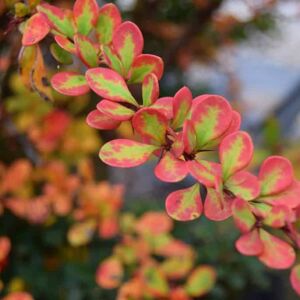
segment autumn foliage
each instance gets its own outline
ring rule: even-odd
[[[20,73],[25,84],[31,87],[48,101],[53,96],[47,79],[48,75],[43,59],[42,49],[38,44],[49,34],[53,42],[50,49],[53,58],[67,67],[50,78],[51,87],[59,93],[70,96],[82,96],[92,91],[100,97],[99,103],[86,117],[87,125],[100,130],[113,130],[126,123],[132,130],[132,138],[119,138],[110,140],[101,147],[99,157],[106,164],[113,167],[130,168],[144,164],[153,157],[158,161],[153,172],[159,180],[172,183],[179,182],[191,175],[195,183],[189,187],[174,191],[167,196],[165,205],[168,215],[178,221],[189,221],[197,219],[203,214],[210,220],[222,221],[232,217],[241,234],[236,243],[236,249],[243,255],[254,256],[268,267],[276,269],[291,269],[290,281],[295,291],[300,295],[300,266],[296,264],[296,253],[300,245],[300,238],[297,225],[300,211],[300,184],[294,175],[292,166],[288,159],[280,156],[271,156],[266,158],[256,173],[251,173],[248,168],[252,161],[254,146],[249,133],[240,130],[241,116],[223,96],[206,94],[194,97],[188,87],[183,87],[173,96],[160,98],[159,81],[163,75],[164,64],[161,58],[155,55],[143,53],[144,41],[141,31],[134,23],[122,20],[119,10],[113,3],[98,7],[96,0],[76,0],[72,11],[44,3],[38,5],[30,18],[21,26],[23,47],[20,52]],[[118,222],[118,213],[122,191],[121,187],[110,187],[105,183],[97,184],[88,178],[75,178],[67,173],[62,181],[52,174],[68,172],[57,162],[42,167],[43,171],[33,176],[29,165],[23,161],[18,161],[8,169],[3,166],[0,173],[3,177],[1,188],[1,193],[11,193],[8,209],[31,222],[43,222],[52,214],[65,214],[70,212],[72,205],[71,195],[80,193],[79,207],[73,213],[77,223],[69,230],[69,240],[75,245],[87,243],[96,230],[101,237],[108,237],[116,234],[121,226],[122,240],[114,249],[114,253],[99,266],[96,277],[97,283],[105,288],[121,287],[117,299],[139,299],[150,296],[154,299],[190,299],[201,296],[210,290],[216,278],[215,270],[208,266],[194,267],[194,254],[190,246],[169,236],[172,223],[165,214],[147,213],[138,219],[122,218],[122,226]],[[59,139],[69,125],[69,117],[57,111],[43,120],[43,124],[32,133],[32,139],[38,141],[39,148],[44,149],[59,147]],[[36,201],[26,201],[26,194],[19,192],[25,181],[43,180],[48,177],[48,184],[44,187],[34,214],[29,214]],[[123,283],[124,269],[133,264],[136,268],[131,278]],[[172,280],[185,278],[184,285],[173,285]],[[22,174],[17,182],[8,178],[16,173]],[[67,66],[73,62],[81,66],[73,69]],[[155,261],[154,254],[163,257],[163,261]],[[134,90],[138,89],[140,97],[135,95]],[[56,123],[60,126],[48,126]]]

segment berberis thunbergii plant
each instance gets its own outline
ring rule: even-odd
[[[236,247],[242,254],[255,256],[268,267],[278,269],[292,268],[290,280],[295,290],[300,296],[300,265],[296,265],[296,252],[300,246],[300,237],[297,227],[300,209],[300,183],[294,178],[292,165],[286,158],[278,156],[270,156],[263,163],[257,176],[245,170],[253,157],[253,141],[247,132],[240,131],[241,115],[234,110],[226,99],[217,95],[203,95],[193,98],[190,90],[186,87],[181,88],[173,97],[159,97],[159,82],[163,73],[163,62],[160,57],[149,54],[143,54],[143,35],[137,26],[129,21],[122,21],[119,10],[112,4],[107,4],[99,8],[96,0],[76,0],[72,11],[60,8],[44,3],[36,7],[37,12],[29,18],[21,29],[23,33],[20,61],[21,74],[25,81],[29,84],[45,98],[52,98],[47,84],[42,52],[38,44],[49,32],[54,39],[50,49],[53,56],[60,63],[71,64],[75,56],[87,67],[85,74],[67,71],[57,73],[51,79],[51,86],[61,94],[76,96],[86,94],[91,90],[101,97],[96,109],[90,112],[87,117],[87,123],[92,127],[102,130],[111,130],[116,128],[123,122],[130,122],[135,134],[135,139],[114,139],[105,144],[100,151],[100,160],[113,167],[131,168],[143,164],[153,155],[157,157],[158,163],[154,172],[159,179],[166,182],[179,182],[190,174],[196,181],[191,187],[173,192],[166,198],[166,211],[175,220],[186,221],[197,219],[203,212],[208,219],[219,221],[232,217],[242,236],[236,241]],[[132,84],[141,84],[142,100],[134,98],[128,87]],[[208,161],[203,154],[208,151],[216,151],[219,156],[219,162]],[[200,189],[206,189],[206,199],[201,199]]]

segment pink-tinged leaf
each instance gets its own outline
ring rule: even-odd
[[[291,271],[290,276],[290,281],[292,286],[296,293],[300,296],[300,264],[299,264],[295,266],[294,266]]]
[[[11,244],[10,239],[4,236],[1,236],[0,239],[0,265],[6,259],[8,255],[11,250]]]
[[[287,207],[282,205],[280,206],[274,206],[269,212],[266,217],[263,221],[264,224],[274,228],[280,228],[286,225],[286,222],[292,214],[292,211]]]
[[[107,68],[95,68],[87,70],[86,74],[86,78],[91,89],[97,94],[106,99],[118,102],[125,102],[130,103],[134,105],[138,105],[136,101],[131,94],[123,78],[117,73]]]
[[[93,28],[97,21],[98,15],[98,11],[99,9],[96,0],[76,0],[74,4],[73,11],[74,19],[77,26],[78,33],[85,35],[88,35],[92,28]]]
[[[244,255],[249,256],[255,256],[259,255],[263,252],[264,248],[264,246],[260,238],[258,229],[255,229],[251,231],[242,235],[236,242],[236,247],[239,252]]]
[[[249,172],[245,171],[240,171],[229,177],[229,179],[224,184],[226,189],[227,189],[231,192],[236,196],[248,201],[254,199],[258,197],[260,193],[260,187],[259,182],[256,176],[255,176]]]
[[[72,54],[76,54],[77,53],[75,45],[67,38],[63,36],[59,35],[55,35],[54,38],[58,45],[62,48],[68,52]]]
[[[278,193],[288,188],[292,184],[294,176],[293,173],[293,168],[289,160],[283,157],[277,156],[269,156],[263,163],[260,169],[258,178],[259,178],[261,185],[261,195],[270,195]]]
[[[88,115],[86,119],[87,124],[91,127],[102,130],[111,130],[116,128],[120,125],[120,121],[113,119],[109,116],[103,113],[98,110],[92,110]]]
[[[184,146],[182,136],[182,132],[179,132],[175,134],[173,143],[172,144],[170,151],[176,158],[180,158],[184,151]]]
[[[189,160],[191,161],[187,161],[187,166],[190,173],[194,178],[204,185],[208,187],[214,187],[216,183],[217,178],[220,176],[220,165],[216,163],[211,162],[204,160]]]
[[[193,220],[197,218],[202,214],[203,206],[201,199],[200,192],[199,184],[196,184],[188,188],[175,191],[168,195],[165,205],[166,205],[166,210],[169,216],[176,220],[181,221],[188,221]]]
[[[176,182],[180,181],[186,177],[188,170],[187,172],[186,162],[177,158],[174,157],[172,153],[168,152],[166,152],[155,168],[155,173],[156,177],[160,179],[161,181],[170,182]]]
[[[187,119],[184,123],[183,126],[183,137],[182,135],[184,147],[184,151],[189,154],[193,153],[196,148],[197,143],[196,139],[196,135],[194,127],[192,121]]]
[[[112,257],[105,260],[101,263],[97,269],[96,274],[96,280],[97,284],[103,288],[108,289],[113,289],[118,287],[121,283],[123,276],[123,268],[121,263],[118,258]]]
[[[6,296],[1,299],[3,300],[34,300],[32,296],[29,293],[20,291],[15,291],[10,293]]]
[[[224,195],[218,193],[215,189],[211,188],[207,188],[207,195],[204,204],[204,213],[207,218],[214,221],[222,221],[228,219],[232,214],[232,210],[231,208],[233,199],[232,199],[224,194]]]
[[[270,211],[272,207],[272,206],[269,205],[265,203],[259,202],[251,202],[251,205],[253,213],[258,217],[262,219],[266,218]]]
[[[158,99],[159,93],[159,86],[157,76],[152,73],[151,73],[144,78],[142,86],[142,91],[143,105],[145,106],[149,106],[154,103]]]
[[[28,46],[33,45],[37,43],[43,39],[49,32],[50,31],[50,27],[45,16],[40,13],[36,13],[27,20],[24,31],[22,39],[22,43],[24,46]]]
[[[161,113],[165,115],[168,120],[172,119],[173,115],[173,98],[171,97],[163,97],[161,98],[160,98],[150,107],[160,111]]]
[[[292,266],[294,262],[296,257],[295,252],[291,245],[284,241],[270,234],[266,231],[260,228],[259,232],[260,238],[264,246],[263,251],[259,256],[259,260],[267,266],[271,268],[278,269],[286,269]]]
[[[113,34],[116,29],[121,23],[121,17],[120,13],[118,9],[114,4],[110,3],[108,3],[101,7],[99,11],[99,14],[96,26],[96,29],[98,37],[100,43],[105,45],[110,44],[112,40]]]
[[[242,131],[238,131],[231,134],[225,137],[221,143],[219,149],[219,153],[220,161],[222,165],[222,171],[225,182],[230,176],[246,167],[250,162],[252,158],[253,154],[253,143],[251,138],[248,133]]]
[[[149,291],[155,298],[158,297],[158,298],[167,296],[169,292],[169,286],[164,274],[160,271],[158,267],[153,265],[147,265],[149,266],[145,266],[142,270],[142,278],[145,289]]]
[[[190,275],[187,280],[185,287],[185,289],[190,296],[193,297],[200,297],[206,294],[211,290],[212,290],[216,282],[216,279],[217,275],[215,269],[210,266],[206,265],[202,265],[202,266],[197,267]]]
[[[172,229],[173,223],[172,225],[172,220],[163,212],[157,212],[151,211],[153,212],[147,212],[143,214],[137,222],[135,226],[135,231],[141,235],[161,235],[167,233],[169,233]]]
[[[37,10],[45,16],[46,16],[49,23],[51,27],[52,27],[63,34],[69,37],[69,38],[73,38],[75,32],[74,27],[73,21],[73,17],[71,12],[67,10],[63,10],[55,6],[45,3],[42,4],[37,6]]]
[[[190,111],[190,109],[192,105],[192,94],[190,90],[186,87],[183,87],[175,94],[173,102],[173,116],[172,127],[175,129],[182,127],[182,126]]]
[[[285,190],[284,191],[277,194],[261,197],[260,196],[260,201],[271,204],[272,205],[282,205],[286,206],[290,208],[294,208],[300,205],[300,199],[299,194],[300,196],[300,184],[298,181],[294,180],[290,186]]]
[[[251,210],[249,203],[239,198],[237,198],[233,201],[232,208],[232,212],[235,223],[241,232],[248,232],[252,229],[256,222],[256,219]]]
[[[116,52],[118,55],[123,65],[125,72],[125,76],[128,73],[135,58],[142,53],[143,48],[144,44],[143,36],[139,28],[133,23],[127,20],[117,27],[113,35],[112,43]]]
[[[104,145],[101,149],[99,154],[102,161],[111,166],[116,167],[120,167],[125,168],[134,167],[142,164],[146,162],[152,154],[158,147],[151,145],[143,144],[135,141],[124,139],[117,139],[109,142]]]
[[[220,96],[214,95],[208,95],[200,101],[193,109],[191,118],[193,122],[196,131],[197,139],[197,145],[198,149],[202,149],[206,144],[220,136],[224,133],[229,126],[231,121],[232,115],[232,110],[230,105],[226,99]],[[197,98],[192,101],[196,101]]]
[[[132,125],[134,129],[146,142],[153,143],[160,145],[165,144],[166,140],[166,134],[168,126],[168,121],[166,117],[161,113],[157,110],[152,108],[143,108],[138,111],[134,116],[132,120]]]
[[[110,68],[114,70],[121,75],[122,75],[123,71],[123,67],[121,62],[119,58],[112,47],[106,46],[104,46],[102,47],[103,51],[103,57],[106,63]]]
[[[126,107],[119,103],[107,100],[101,100],[97,105],[97,109],[104,113],[105,114],[111,117],[112,119],[120,121],[124,121],[128,120],[134,115],[134,111]]]
[[[74,37],[74,40],[77,52],[80,58],[87,67],[96,67],[98,64],[98,60],[97,49],[89,38],[85,36],[80,34],[76,34]]]
[[[131,75],[129,81],[131,83],[138,83],[143,81],[146,76],[152,73],[156,75],[159,81],[160,80],[163,74],[164,66],[163,60],[159,57],[154,55],[148,54],[141,54],[135,59],[132,65],[131,71]]]
[[[85,78],[84,75],[79,74],[74,72],[62,72],[54,75],[51,79],[51,84],[54,89],[60,93],[66,95],[73,96],[77,96],[85,94],[89,92],[89,87]]]

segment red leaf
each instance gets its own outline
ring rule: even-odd
[[[290,274],[290,281],[292,286],[296,293],[300,296],[300,263],[292,268],[292,270]]]
[[[158,178],[163,181],[168,182],[176,182],[180,181],[186,177],[188,170],[187,172],[186,162],[176,158],[170,152],[166,152],[163,156],[162,158],[157,165],[154,172],[157,177]]]
[[[181,221],[188,221],[193,220],[199,217],[202,213],[203,207],[200,195],[199,184],[196,184],[188,188],[178,190],[169,194],[166,200],[166,211],[173,219]]]
[[[259,234],[258,229],[255,229],[251,231],[242,235],[236,242],[236,247],[238,251],[244,255],[249,256],[255,256],[259,255],[263,252],[264,248],[263,244],[259,236]]]
[[[233,199],[226,197],[226,195],[223,196],[214,189],[212,188],[207,188],[207,195],[204,204],[204,213],[207,218],[214,221],[222,221],[228,219],[232,214],[232,212],[231,208]]]
[[[90,91],[89,87],[84,76],[80,74],[73,72],[62,72],[55,74],[51,79],[51,84],[54,89],[60,93],[65,95],[74,96],[84,95]]]
[[[153,108],[157,110],[161,113],[165,115],[168,120],[172,119],[173,115],[173,98],[171,97],[161,97],[163,98],[159,98],[155,103],[151,105],[151,108]]]
[[[109,130],[114,129],[119,126],[120,122],[120,121],[112,119],[111,117],[106,115],[98,110],[92,110],[88,115],[86,119],[87,124],[92,127],[97,129],[104,130]]]
[[[261,185],[261,195],[270,195],[278,193],[284,190],[289,187],[292,183],[294,178],[292,165],[289,160],[283,157],[277,156],[269,156],[263,163],[260,169],[259,174],[259,178]]]
[[[77,51],[75,45],[67,38],[63,36],[59,35],[55,35],[54,38],[58,45],[62,48],[68,52],[73,54],[77,54]]]
[[[24,46],[28,46],[33,45],[37,43],[43,39],[49,32],[50,30],[50,26],[49,26],[46,18],[40,13],[36,13],[27,20],[24,31],[22,39],[22,43]]]
[[[97,109],[99,110],[108,116],[115,120],[121,121],[125,121],[130,119],[134,114],[134,111],[128,108],[119,103],[107,100],[101,100],[97,105]]]
[[[286,242],[270,234],[266,231],[260,228],[259,234],[262,242],[264,246],[263,251],[259,256],[259,260],[267,266],[271,268],[278,269],[286,269],[292,266],[295,260],[296,255],[294,249]]]

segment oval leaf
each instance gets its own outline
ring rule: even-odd
[[[229,126],[231,121],[232,115],[232,110],[230,105],[226,99],[220,96],[214,95],[206,95],[202,96],[201,100],[193,109],[191,119],[193,121],[196,132],[197,138],[197,145],[198,149],[202,149],[207,143],[223,134]],[[193,103],[198,100],[196,97],[193,101]]]
[[[134,115],[134,111],[126,107],[119,103],[107,100],[101,100],[97,105],[97,109],[104,113],[105,114],[111,117],[112,119],[122,121],[128,120]]]
[[[141,54],[135,59],[132,65],[131,71],[131,75],[129,81],[131,83],[138,83],[143,81],[145,77],[151,73],[155,74],[158,79],[159,80],[160,80],[163,74],[164,66],[163,60],[159,57],[154,55],[148,54]]]
[[[255,229],[251,231],[242,235],[236,242],[236,247],[239,252],[244,255],[249,256],[255,256],[261,254],[263,251],[264,247],[259,235],[258,229]]]
[[[73,11],[74,19],[79,33],[84,35],[88,35],[91,30],[96,23],[98,16],[98,11],[99,9],[96,0],[76,0],[74,4]]]
[[[259,256],[259,260],[267,266],[271,268],[278,269],[286,269],[292,266],[294,262],[296,257],[294,249],[286,242],[270,234],[266,231],[260,228],[259,234],[262,242],[264,246],[263,251]]]
[[[161,159],[155,169],[155,175],[161,180],[167,182],[176,182],[180,181],[186,177],[188,170],[187,172],[186,162],[176,158],[170,152],[166,152]]]
[[[147,161],[154,151],[158,149],[158,147],[151,145],[143,144],[135,141],[124,139],[117,139],[111,141],[107,143],[101,148],[100,153],[100,159],[107,164],[111,166],[124,168],[133,167],[140,165]]]
[[[87,124],[92,127],[97,129],[104,130],[109,130],[114,129],[120,125],[120,121],[112,119],[111,117],[103,113],[98,110],[92,110],[88,115],[86,119]]]
[[[40,13],[36,13],[27,20],[24,31],[22,39],[22,43],[24,46],[28,46],[33,45],[37,43],[43,39],[49,32],[50,30],[50,26],[49,26],[46,18]]]
[[[244,168],[249,164],[252,158],[253,154],[253,143],[251,138],[248,133],[242,131],[238,131],[231,134],[224,138],[220,145],[219,152],[220,161],[222,165],[222,171],[225,182],[230,176]]]
[[[135,58],[142,53],[143,48],[144,44],[143,36],[139,28],[133,23],[129,21],[126,21],[119,25],[113,34],[113,38],[112,42],[113,46],[121,61],[125,70],[125,74],[126,76]]]
[[[165,144],[166,138],[166,134],[168,126],[168,121],[166,117],[157,110],[152,108],[143,108],[138,111],[134,116],[132,120],[132,125],[135,130],[146,142],[151,144],[153,143],[161,145]]]
[[[145,106],[149,106],[154,103],[157,99],[159,95],[159,86],[157,77],[153,74],[151,73],[144,78],[142,86],[142,91],[143,105]]]
[[[55,35],[54,38],[58,45],[66,51],[72,54],[77,54],[77,51],[75,45],[67,38],[63,36],[57,35]]]
[[[108,3],[101,7],[99,11],[99,14],[96,26],[96,29],[98,37],[100,43],[106,45],[110,43],[111,43],[114,31],[121,23],[121,17],[120,13],[118,9],[114,4],[110,3]]]
[[[51,80],[51,84],[54,89],[60,93],[66,95],[73,96],[77,96],[82,95],[88,93],[90,89],[84,76],[80,74],[73,72],[62,72],[54,75]]]
[[[76,34],[74,37],[74,40],[77,52],[81,60],[83,61],[86,66],[91,67],[96,67],[98,64],[98,59],[97,50],[89,38],[85,36],[80,34]]]
[[[187,117],[189,113],[190,109],[192,105],[192,94],[190,90],[186,87],[183,87],[175,94],[173,102],[173,116],[172,127],[175,129],[182,127],[184,121]]]
[[[196,139],[196,135],[194,127],[192,122],[190,121],[192,120],[187,120],[184,122],[183,129],[183,137],[182,135],[184,147],[184,151],[189,154],[193,153],[196,148],[197,143]]]
[[[59,44],[53,43],[50,46],[50,51],[52,55],[56,60],[57,61],[62,64],[69,65],[73,63],[73,59],[70,53],[65,50],[58,45]]]
[[[86,77],[89,85],[94,92],[102,97],[113,101],[120,102],[127,102],[132,104],[137,105],[136,101],[131,94],[123,78],[116,72],[106,68],[95,68],[89,69],[86,73]]]
[[[188,188],[179,190],[178,190],[169,194],[166,200],[166,210],[169,216],[176,220],[181,221],[188,221],[193,220],[199,217],[202,213],[203,207],[200,194],[199,184],[196,184]]]
[[[290,274],[290,281],[292,286],[296,293],[300,296],[300,265],[298,264],[292,268],[292,270]]]
[[[263,163],[260,169],[258,178],[259,178],[261,185],[261,195],[270,195],[278,193],[286,189],[292,184],[294,175],[293,174],[293,168],[289,160],[283,157],[277,156],[269,156]]]
[[[195,297],[200,297],[208,293],[214,286],[216,282],[216,274],[217,276],[215,269],[210,266],[203,265],[201,266],[196,268],[188,278],[185,287],[185,289],[190,296]]]

